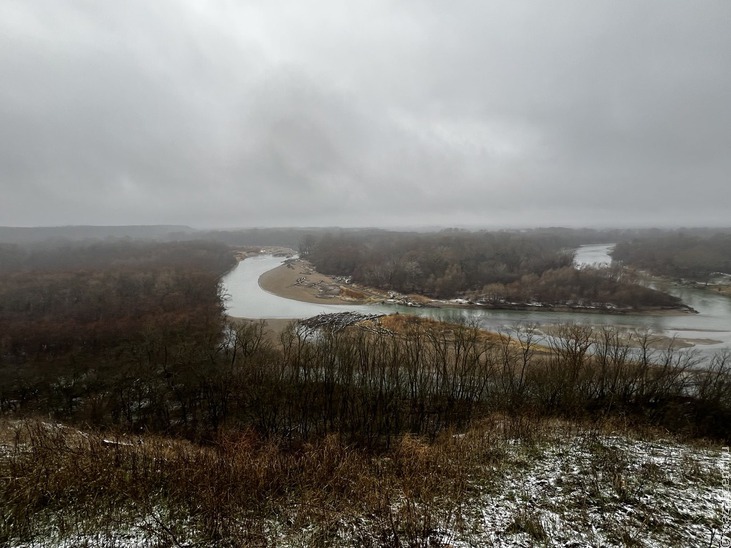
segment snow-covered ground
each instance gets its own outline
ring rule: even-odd
[[[552,442],[538,447],[513,446],[508,453],[515,466],[508,467],[504,478],[496,488],[486,488],[465,517],[476,528],[472,534],[454,534],[452,546],[475,546],[484,541],[486,546],[628,546],[665,547],[718,546],[729,545],[729,510],[731,499],[728,482],[731,460],[728,452],[721,449],[706,449],[665,441],[640,441],[618,436],[579,436],[561,443]]]
[[[509,439],[497,442],[493,450],[469,475],[467,502],[456,508],[446,504],[435,508],[433,524],[422,546],[567,547],[632,546],[653,548],[678,547],[718,547],[730,545],[731,459],[728,449],[713,445],[690,445],[670,440],[582,431],[569,433],[560,430],[535,443]],[[257,545],[294,547],[311,546],[409,545],[405,534],[396,545],[384,539],[384,523],[371,516],[350,516],[332,524],[303,523],[297,519],[297,507],[291,507],[291,515],[278,515],[258,524],[257,530],[265,535]],[[42,539],[10,545],[25,548],[88,546],[93,547],[199,546],[218,545],[195,542],[195,532],[178,523],[174,525],[175,536],[167,538],[165,512],[155,507],[148,516],[143,513],[116,527],[105,524],[103,533],[49,531]],[[402,515],[404,501],[395,504],[393,516]],[[398,533],[399,523],[389,524]]]

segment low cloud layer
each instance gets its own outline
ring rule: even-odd
[[[298,225],[511,225],[728,225],[731,206],[731,102],[731,2],[571,2],[338,2],[257,1],[212,3],[188,0],[110,2],[6,0],[0,12],[0,225],[115,224],[188,224],[199,227]]]

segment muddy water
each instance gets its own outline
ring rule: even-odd
[[[262,289],[257,282],[263,273],[280,265],[284,259],[279,257],[260,256],[244,260],[223,279],[224,290],[229,296],[227,303],[228,314],[239,317],[271,319],[276,318],[304,318],[327,312],[350,310],[368,313],[380,312],[413,314],[446,320],[476,320],[485,328],[494,330],[505,329],[528,323],[550,325],[570,322],[598,326],[607,325],[628,328],[646,328],[658,333],[692,340],[703,353],[711,353],[725,349],[731,349],[731,298],[698,289],[669,286],[662,289],[680,297],[685,303],[697,310],[700,314],[669,315],[665,316],[647,315],[623,315],[583,312],[516,311],[455,308],[414,308],[392,305],[335,305],[306,303],[279,297]],[[608,255],[614,244],[583,246],[576,251],[575,263],[579,266],[590,264],[608,264],[611,259]]]

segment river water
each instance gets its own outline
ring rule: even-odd
[[[574,265],[577,267],[606,267],[611,265],[612,259],[610,253],[613,251],[615,244],[595,244],[583,245],[576,249],[574,257]]]
[[[508,329],[527,323],[543,325],[571,323],[599,326],[608,325],[629,328],[644,328],[660,334],[693,340],[704,354],[731,348],[731,298],[700,289],[672,286],[660,288],[681,298],[684,303],[697,310],[699,314],[665,315],[622,315],[586,312],[519,311],[455,308],[414,308],[403,306],[382,304],[374,305],[336,305],[307,303],[279,297],[262,289],[257,282],[263,273],[280,265],[285,259],[266,255],[246,259],[222,279],[227,296],[227,312],[230,316],[260,319],[291,318],[301,319],[323,313],[349,310],[367,313],[400,313],[421,315],[448,321],[463,320],[476,320],[484,328],[494,330]],[[596,265],[608,265],[613,244],[582,246],[576,250],[575,266]]]
[[[261,288],[258,282],[260,276],[266,272],[275,268],[283,263],[286,258],[267,255],[262,255],[248,258],[243,261],[223,278],[224,293],[227,297],[226,306],[227,312],[230,316],[254,319],[303,319],[324,313],[339,312],[350,310],[367,313],[375,313],[374,307],[369,305],[346,305],[318,304],[304,302],[280,297]]]

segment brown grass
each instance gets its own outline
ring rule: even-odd
[[[290,529],[300,531],[317,525],[313,544],[327,545],[345,532],[352,516],[369,516],[369,527],[360,541],[374,540],[379,545],[425,545],[438,531],[455,523],[454,509],[467,502],[467,474],[491,452],[500,435],[484,427],[459,437],[447,432],[432,444],[406,434],[384,455],[374,455],[345,445],[338,435],[330,435],[293,450],[273,440],[266,441],[251,432],[222,433],[216,443],[209,447],[148,435],[138,437],[102,435],[37,421],[24,421],[2,427],[3,439],[13,439],[0,463],[0,542],[18,541],[53,532],[60,537],[88,529],[123,527],[135,522],[145,522],[149,538],[166,545],[178,545],[185,536],[228,545],[267,545],[264,523],[276,516],[288,516]]]
[[[384,327],[397,334],[408,335],[420,330],[425,333],[432,333],[449,334],[461,329],[475,329],[479,332],[477,341],[484,342],[489,341],[496,342],[505,341],[505,336],[497,333],[460,324],[445,322],[426,317],[414,316],[396,313],[379,318],[379,323]]]
[[[367,295],[363,292],[344,286],[340,286],[340,298],[351,299],[361,301],[367,299]]]
[[[621,451],[602,440],[636,435],[627,425],[614,422],[579,422],[495,413],[481,419],[462,432],[446,429],[432,441],[408,434],[399,437],[387,452],[373,453],[349,445],[335,433],[295,447],[245,431],[222,431],[213,444],[203,446],[155,435],[129,436],[97,433],[31,420],[0,424],[3,453],[0,459],[0,545],[14,545],[42,539],[46,544],[113,545],[120,532],[135,530],[140,546],[268,546],[280,542],[297,546],[449,546],[456,536],[471,534],[465,518],[479,509],[481,497],[489,492],[502,497],[503,479],[529,469],[543,458],[543,449],[558,444],[566,453],[579,443],[579,453],[587,456],[585,473],[566,475],[564,491],[574,493],[551,508],[568,516],[581,515],[588,504],[613,513],[618,505],[634,505],[651,517],[638,498],[656,483],[666,481],[666,472],[649,462],[637,471]],[[517,498],[512,518],[499,534],[521,537],[539,545],[549,541],[552,535],[543,522],[544,511],[531,501]],[[679,467],[702,484],[720,483],[721,477],[705,477],[710,473],[691,460]],[[667,433],[659,430],[642,434],[647,440],[667,440]],[[74,544],[74,538],[95,539]]]

